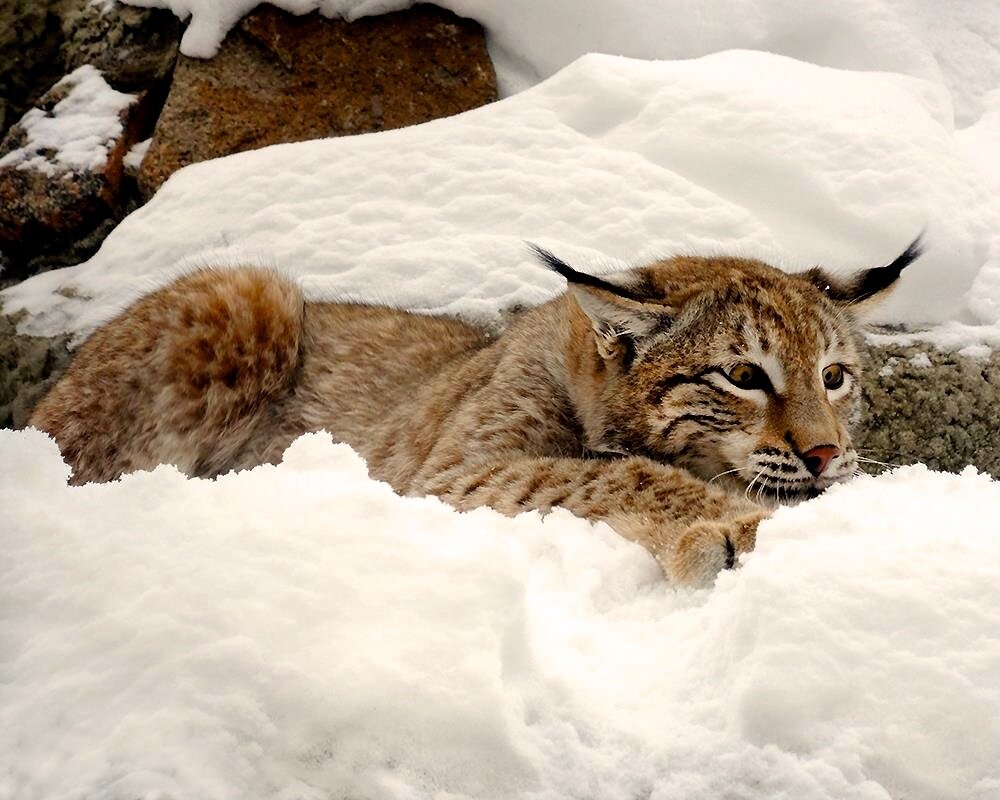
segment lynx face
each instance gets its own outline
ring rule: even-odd
[[[814,495],[836,481],[851,477],[858,468],[849,430],[860,415],[859,365],[850,321],[811,284],[764,273],[719,289],[708,289],[679,309],[671,326],[661,334],[649,337],[606,397],[607,419],[613,431],[627,432],[624,440],[658,459],[683,466],[703,479],[739,483],[757,500],[793,502]]]
[[[860,365],[854,341],[858,329],[851,309],[885,290],[920,252],[916,242],[889,266],[865,271],[839,283],[818,269],[791,276],[758,261],[726,258],[677,258],[614,276],[613,282],[573,273],[567,276],[573,294],[591,324],[596,350],[591,381],[597,388],[591,425],[585,425],[590,447],[599,452],[640,455],[681,466],[705,480],[742,488],[750,498],[768,504],[806,499],[857,473],[857,459],[850,432],[860,415]],[[545,258],[554,269],[565,271]]]

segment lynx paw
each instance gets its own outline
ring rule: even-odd
[[[730,519],[696,522],[686,529],[676,541],[675,545],[658,553],[657,558],[669,579],[678,586],[700,587],[710,585],[720,571],[736,567],[740,554],[753,550],[756,539],[756,530],[759,522],[767,516],[757,512]]]

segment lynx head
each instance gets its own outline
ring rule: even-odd
[[[817,268],[794,276],[752,259],[679,257],[602,278],[580,273],[548,252],[535,248],[542,261],[569,281],[568,314],[572,354],[567,360],[571,391],[590,449],[599,452],[646,456],[683,467],[701,477],[739,487],[761,502],[797,502],[855,474],[858,465],[850,434],[860,415],[860,365],[855,343],[858,326],[854,311],[884,295],[907,265],[921,254],[919,238],[891,263],[840,280]]]

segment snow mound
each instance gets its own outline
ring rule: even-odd
[[[727,49],[753,49],[785,55],[823,66],[856,70],[898,72],[942,83],[953,96],[960,124],[972,123],[981,115],[983,96],[1000,85],[1000,17],[992,0],[966,0],[943,13],[938,0],[827,0],[821,4],[772,0],[646,0],[641,3],[622,3],[615,0],[588,0],[584,11],[576,0],[437,0],[438,4],[484,24],[502,95],[509,95],[547,78],[579,57],[592,51],[648,59],[688,59]],[[228,30],[257,5],[259,0],[126,0],[134,5],[170,7],[180,19],[191,18],[180,47],[189,56],[212,57]],[[274,5],[299,15],[319,9],[323,14],[351,19],[407,8],[413,0],[269,0]]]
[[[292,445],[282,463],[210,480],[188,480],[168,466],[105,485],[66,486],[68,472],[50,438],[30,431],[0,431],[0,503],[5,515],[0,577],[0,797],[24,799],[67,797],[329,798],[615,797],[978,800],[998,797],[1000,738],[1000,485],[970,470],[957,477],[915,467],[837,487],[815,501],[781,511],[761,528],[758,549],[711,591],[675,592],[664,585],[650,556],[606,529],[560,512],[505,518],[487,509],[461,514],[432,498],[402,498],[367,477],[362,460],[324,434],[309,434]]]
[[[1000,239],[1000,174],[995,166],[1000,113],[985,116],[977,126],[955,134],[949,127],[947,98],[936,85],[904,76],[832,70],[762,52],[725,52],[693,61],[647,62],[607,56],[585,56],[553,78],[517,96],[452,118],[396,131],[276,146],[191,166],[174,175],[150,202],[124,220],[86,264],[35,277],[3,293],[7,314],[25,307],[32,315],[23,330],[45,335],[67,330],[86,333],[135,297],[194,265],[266,262],[299,277],[313,299],[361,300],[462,317],[497,326],[504,308],[541,303],[561,290],[561,281],[532,262],[524,241],[536,241],[586,269],[599,272],[684,251],[753,255],[794,270],[820,263],[841,270],[889,262],[925,227],[928,251],[908,272],[879,319],[914,324],[950,321],[960,326],[959,345],[999,344],[1000,282],[979,273],[995,267]]]
[[[15,165],[18,169],[31,169],[53,176],[65,173],[100,169],[107,161],[109,151],[122,133],[121,112],[135,101],[135,97],[112,89],[104,79],[100,71],[90,65],[84,65],[62,78],[52,89],[67,89],[67,95],[48,112],[38,108],[29,109],[19,124],[26,134],[25,144],[0,158],[0,167]]]

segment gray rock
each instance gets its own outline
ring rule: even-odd
[[[177,57],[180,37],[180,23],[174,14],[168,10],[140,8],[117,3],[105,10],[99,5],[91,5],[84,0],[68,7],[63,15],[62,24],[65,37],[61,52],[65,71],[69,72],[85,64],[90,64],[101,70],[109,84],[119,91],[130,92],[147,90],[162,84],[169,78]]]
[[[867,345],[868,363],[864,385],[865,409],[862,435],[857,443],[862,456],[891,464],[924,463],[935,470],[958,471],[969,464],[1000,478],[1000,353],[994,352],[988,358],[978,359],[935,350],[928,345],[920,346]],[[865,465],[867,471],[877,471],[877,465]]]
[[[83,4],[87,0],[0,0],[0,96],[6,106],[4,117],[8,125],[20,118],[65,72],[60,50],[64,40],[62,18],[67,8],[75,4]],[[0,126],[0,135],[6,128]]]
[[[128,92],[153,88],[168,79],[177,56],[181,24],[171,12],[160,9],[138,8],[117,3],[104,9],[85,0],[0,0],[0,135],[7,129],[2,122],[13,124],[63,75],[84,64],[90,63],[103,71],[114,88]]]
[[[16,332],[17,317],[0,314],[0,427],[10,427],[19,428],[25,426],[34,406],[48,388],[58,377],[70,362],[69,335],[48,338],[21,335]]]

